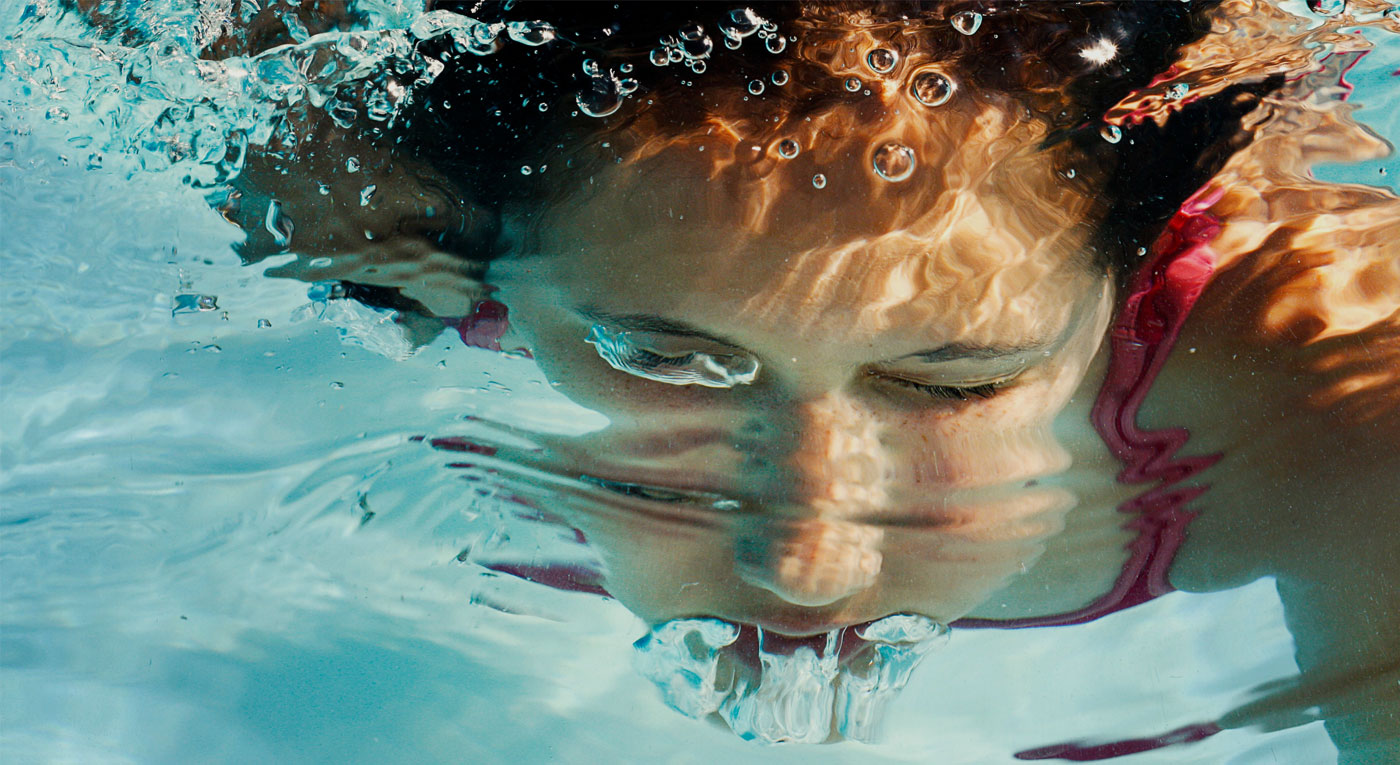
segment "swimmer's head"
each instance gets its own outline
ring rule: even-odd
[[[354,211],[342,260],[354,268],[307,267],[303,275],[381,285],[403,309],[460,317],[471,309],[436,287],[444,274],[484,279],[510,308],[515,342],[530,350],[561,393],[609,417],[609,426],[571,447],[572,471],[636,501],[687,504],[719,496],[745,513],[720,536],[681,540],[673,526],[615,514],[571,519],[609,559],[609,590],[649,621],[708,614],[800,634],[910,611],[946,622],[966,614],[1034,562],[1076,498],[1051,480],[1070,462],[1051,425],[1073,399],[1092,400],[1098,351],[1113,308],[1113,285],[1171,212],[1216,170],[1253,99],[1245,89],[1192,103],[1165,120],[1106,130],[1102,115],[1170,66],[1177,49],[1209,28],[1195,5],[1130,3],[966,3],[939,5],[792,3],[751,5],[761,23],[732,50],[724,27],[739,23],[726,6],[521,4],[479,7],[485,20],[545,18],[560,36],[538,48],[514,43],[486,56],[442,50],[451,64],[392,128],[405,161],[423,169],[409,193],[379,192],[396,203],[432,199],[431,236],[399,236],[365,247]],[[695,44],[693,23],[713,46],[703,74],[678,62],[650,63],[659,38]],[[607,116],[588,116],[596,70],[638,83]],[[918,538],[886,536],[876,522],[911,523],[931,530]]]

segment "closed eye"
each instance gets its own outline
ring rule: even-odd
[[[932,397],[940,399],[965,401],[974,398],[987,399],[992,397],[1008,384],[1010,380],[993,382],[967,386],[958,386],[938,385],[923,383],[903,378],[890,376],[882,378],[898,385],[916,390]]]

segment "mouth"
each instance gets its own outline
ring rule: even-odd
[[[716,717],[743,739],[766,743],[817,743],[840,740],[874,741],[885,706],[900,692],[923,656],[946,641],[949,628],[923,616],[898,614],[865,623],[802,636],[784,635],[762,627],[710,618],[675,619],[658,625],[634,644],[637,669],[657,686],[669,707],[696,719]]]

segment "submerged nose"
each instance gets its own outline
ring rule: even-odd
[[[795,605],[825,606],[869,588],[877,580],[883,560],[879,549],[884,531],[861,521],[888,506],[888,488],[893,472],[892,463],[880,438],[880,423],[873,413],[845,395],[833,394],[802,402],[783,414],[784,426],[778,432],[791,434],[787,443],[775,444],[780,466],[784,510],[736,540],[736,572],[747,582],[767,590]]]
[[[813,607],[828,605],[868,589],[877,579],[883,563],[879,547],[884,532],[878,528],[848,521],[809,519],[790,523],[779,533],[759,532],[746,535],[737,540],[735,550],[736,571],[740,578],[752,585],[768,591],[795,605]]]

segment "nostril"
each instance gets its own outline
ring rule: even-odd
[[[748,583],[771,592],[789,603],[807,607],[825,606],[867,589],[878,579],[883,561],[879,546],[884,534],[880,529],[852,522],[819,519],[796,523],[786,529],[759,531],[740,538],[735,542],[735,570],[739,577]]]

